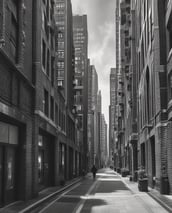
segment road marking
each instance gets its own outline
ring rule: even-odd
[[[43,212],[57,201],[66,194],[75,188],[76,188],[80,185],[82,184],[80,183],[76,184],[76,185],[72,187],[68,190],[61,194],[58,198],[54,200],[45,207],[40,211],[39,212],[39,213],[43,213]]]
[[[92,185],[89,189],[84,197],[85,197],[85,199],[81,199],[81,200],[73,211],[72,213],[80,213],[80,212],[84,205],[86,201],[89,197],[89,195],[92,191],[94,187],[95,188],[96,183],[97,185],[97,181],[95,181],[93,185],[92,183]]]

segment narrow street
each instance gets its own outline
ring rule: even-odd
[[[137,190],[124,183],[123,179],[112,170],[108,169],[101,169],[97,174],[96,180],[93,180],[91,174],[88,174],[82,182],[72,187],[70,190],[66,191],[62,194],[56,199],[45,207],[38,213],[54,213],[58,211],[58,213],[109,213],[113,212],[118,213],[133,213],[135,212],[144,213],[148,212],[153,213],[155,212],[162,213],[168,212],[164,209],[145,192],[140,192]]]

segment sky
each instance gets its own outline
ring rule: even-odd
[[[88,56],[90,60],[91,65],[95,65],[96,70],[98,75],[99,85],[99,90],[101,90],[102,98],[102,112],[105,116],[105,119],[108,125],[109,119],[109,114],[110,94],[110,90],[109,86],[110,80],[109,81],[110,69],[115,66],[115,0],[71,0],[72,4],[73,15],[82,15],[87,14],[88,34]]]

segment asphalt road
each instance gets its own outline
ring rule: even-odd
[[[101,213],[148,213],[167,213],[167,211],[163,208],[145,192],[138,192],[138,190],[130,190],[129,186],[122,181],[121,177],[116,174],[113,170],[109,169],[102,169],[97,173],[96,180],[93,180],[91,174],[87,175],[87,176],[84,180],[63,193],[41,210],[39,213]]]

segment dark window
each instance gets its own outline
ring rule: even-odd
[[[55,122],[58,126],[58,104],[56,102],[55,107]]]
[[[44,112],[47,117],[48,117],[49,113],[49,104],[48,91],[46,90],[44,90]]]
[[[47,53],[47,65],[46,72],[49,77],[49,72],[50,66],[49,62],[50,58],[50,53],[48,48]]]
[[[171,101],[172,97],[172,74],[170,74],[169,77],[169,98]]]
[[[54,119],[54,100],[52,96],[51,99],[51,107],[50,116],[53,121]]]
[[[13,56],[15,62],[17,62],[17,55],[18,39],[18,25],[17,21],[13,15],[12,14],[11,20],[12,18],[11,23],[11,33],[10,40],[11,46],[11,50],[12,58]]]
[[[54,65],[55,61],[54,57],[51,57],[51,82],[53,86],[54,84]]]
[[[46,45],[43,39],[42,42],[42,64],[45,70],[46,56]]]
[[[172,26],[171,26],[169,27],[168,27],[169,41],[169,52],[171,50],[172,46]]]
[[[7,8],[9,8],[7,16],[10,16],[7,19],[6,25],[8,25],[7,30],[8,31],[7,34],[9,35],[10,45],[10,52],[11,56],[15,63],[17,63],[18,47],[18,39],[19,29],[18,6],[18,2],[15,0],[11,0],[11,4],[9,3],[10,6]],[[11,24],[11,27],[8,27],[10,26]],[[7,23],[10,22],[12,23]]]

